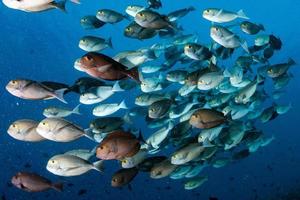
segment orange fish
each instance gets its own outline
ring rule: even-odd
[[[118,80],[123,79],[127,77],[129,77],[139,82],[140,82],[137,68],[133,68],[129,70],[128,71],[127,67],[111,58],[103,54],[98,53],[94,52],[90,52],[86,54],[80,59],[80,68],[92,77],[99,78],[106,80]]]
[[[24,190],[28,192],[38,192],[47,190],[52,188],[58,191],[62,191],[63,190],[63,186],[62,183],[53,183],[49,180],[39,175],[32,173],[24,172],[20,172],[13,176],[11,181],[13,185],[20,189]]]
[[[122,159],[126,157],[131,157],[135,155],[140,149],[140,143],[138,139],[132,134],[128,132],[125,132],[121,130],[117,130],[107,135],[97,148],[96,154],[97,158],[104,160]]]

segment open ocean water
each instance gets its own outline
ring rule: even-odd
[[[157,37],[142,41],[123,37],[124,28],[130,23],[126,20],[114,25],[106,25],[99,29],[93,30],[84,30],[80,25],[80,18],[86,15],[93,15],[100,9],[106,8],[125,13],[125,8],[130,4],[146,5],[146,0],[82,0],[81,4],[77,5],[71,2],[67,2],[66,13],[57,10],[53,10],[37,13],[28,13],[11,9],[0,3],[0,95],[1,99],[0,106],[0,200],[55,199],[85,200],[136,199],[152,200],[167,199],[179,200],[186,199],[193,199],[206,200],[213,197],[220,200],[272,200],[287,199],[300,200],[300,138],[299,134],[300,90],[299,71],[300,39],[300,0],[273,1],[261,0],[242,1],[241,0],[162,0],[163,7],[157,11],[161,13],[168,13],[177,9],[193,6],[197,9],[178,21],[183,28],[185,33],[198,35],[199,42],[205,44],[211,41],[209,34],[210,22],[202,18],[202,11],[207,8],[214,7],[234,11],[242,9],[250,17],[251,21],[263,24],[268,34],[274,34],[283,41],[282,49],[270,59],[271,63],[287,62],[288,58],[293,58],[297,64],[291,67],[289,71],[293,76],[288,86],[283,89],[285,93],[278,102],[285,104],[291,103],[292,107],[287,113],[265,124],[258,123],[257,127],[268,137],[274,136],[275,140],[265,147],[260,148],[247,158],[233,162],[222,168],[207,167],[200,174],[208,176],[208,180],[200,187],[190,191],[184,189],[183,185],[184,179],[174,180],[167,177],[162,179],[151,179],[147,173],[140,172],[130,184],[131,190],[127,186],[120,188],[111,188],[110,183],[112,174],[120,167],[117,161],[106,161],[104,174],[93,170],[83,175],[74,177],[62,177],[56,176],[46,170],[46,165],[50,157],[70,150],[84,148],[91,149],[97,144],[84,137],[69,143],[58,143],[50,141],[35,143],[22,142],[14,139],[7,134],[7,130],[10,124],[16,120],[25,118],[39,121],[45,118],[42,114],[44,107],[56,105],[65,106],[57,100],[37,101],[23,100],[8,93],[5,89],[5,85],[12,79],[23,78],[40,81],[54,81],[72,85],[77,78],[88,75],[74,69],[73,65],[75,60],[86,53],[78,47],[78,40],[85,35],[91,35],[107,38],[112,37],[113,49],[107,48],[101,52],[111,57],[122,51],[147,47],[164,40]],[[53,182],[64,182],[64,192],[57,192],[53,190],[36,193],[30,193],[22,191],[11,185],[11,177],[20,171],[34,172],[48,178]],[[85,128],[94,117],[91,112],[93,106],[84,106],[80,108],[81,115],[72,115],[67,119]],[[129,106],[134,106],[134,96],[140,93],[137,89],[112,95],[106,102],[120,103],[124,98]],[[139,123],[143,117],[135,117],[133,126],[142,130],[145,138],[153,133],[153,130],[147,129],[143,123]],[[66,94],[67,107],[72,108],[78,104],[78,94]],[[125,114],[125,110],[119,111],[117,115],[121,116]],[[267,86],[266,91],[271,90],[271,86]]]

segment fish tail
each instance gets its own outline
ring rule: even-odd
[[[265,31],[265,28],[263,24],[260,24],[258,25],[261,30],[264,31]]]
[[[288,62],[289,63],[287,64],[291,66],[296,64],[296,62],[291,58],[289,58]]]
[[[75,114],[81,115],[80,110],[79,109],[81,104],[79,104],[73,109],[72,113]]]
[[[72,2],[77,4],[81,4],[80,0],[69,0]]]
[[[96,171],[103,172],[104,170],[104,160],[100,160],[93,163],[93,169],[98,170]]]
[[[243,49],[249,54],[250,54],[250,52],[248,48],[248,45],[246,41],[241,41],[240,44]]]
[[[127,105],[126,104],[124,99],[119,105],[119,108],[124,109],[128,109]]]
[[[118,92],[123,91],[125,90],[121,88],[119,84],[119,81],[116,81],[113,86],[112,91],[114,92]]]
[[[53,96],[54,97],[61,101],[62,101],[62,102],[67,104],[67,103],[64,98],[64,94],[66,90],[67,92],[68,88],[64,88],[54,91]]]
[[[94,139],[94,133],[91,128],[88,128],[84,130],[84,136],[93,141],[97,141]]]
[[[108,42],[106,42],[108,46],[112,49],[113,49],[112,38],[111,36],[107,41]]]
[[[54,183],[53,185],[52,183],[52,188],[56,190],[57,191],[62,192],[63,190],[63,184],[61,183]]]
[[[250,19],[249,16],[248,18],[242,9],[237,12],[237,16],[240,18],[246,19]]]
[[[127,71],[127,76],[131,78],[139,83],[141,82],[140,77],[140,75],[137,67],[133,68]]]
[[[51,4],[56,8],[64,12],[66,12],[66,5],[65,7],[66,3],[66,0],[61,0],[63,1],[55,2],[53,1]]]

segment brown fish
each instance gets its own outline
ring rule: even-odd
[[[51,88],[41,83],[31,80],[23,79],[20,79],[16,80],[11,80],[6,86],[6,90],[10,93],[15,96],[23,99],[36,100],[43,100],[56,98],[61,101],[65,103],[67,103],[66,102],[63,97],[64,94],[68,88],[64,88],[56,90],[54,90]]]
[[[91,76],[96,78],[100,78],[106,80],[120,80],[129,77],[139,82],[140,82],[137,68],[133,68],[129,70],[128,71],[127,67],[118,62],[111,58],[103,54],[98,53],[94,52],[90,52],[86,54],[79,61],[81,65],[80,64],[81,69]]]
[[[136,168],[130,168],[126,169],[121,169],[114,174],[111,181],[111,186],[114,187],[121,187],[126,185],[130,183],[138,173],[138,169]]]
[[[104,160],[110,160],[115,159],[119,160],[124,158],[127,157],[131,157],[135,155],[140,149],[140,143],[138,139],[132,134],[128,132],[125,132],[121,130],[117,130],[107,135],[100,144],[97,148],[96,154],[97,158]]]
[[[50,189],[54,189],[61,192],[63,190],[63,186],[62,183],[53,183],[49,180],[41,176],[34,173],[22,172],[20,172],[13,176],[11,181],[13,185],[20,189],[21,189],[28,192],[37,192],[44,191]]]
[[[195,111],[191,117],[189,123],[194,127],[203,129],[212,128],[217,126],[226,122],[227,120],[222,112],[219,112],[215,110],[209,109],[200,109],[196,111]]]

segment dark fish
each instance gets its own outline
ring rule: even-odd
[[[238,152],[233,155],[233,160],[240,160],[245,158],[249,156],[250,154],[249,150],[247,149],[243,149],[245,150],[242,150]]]
[[[21,189],[28,192],[38,192],[47,190],[51,188],[61,192],[63,190],[63,186],[62,183],[53,183],[49,180],[39,175],[32,173],[24,172],[20,172],[13,176],[11,181],[13,185],[20,189]]]
[[[161,0],[148,0],[148,2],[149,8],[158,9],[162,7],[162,5]]]
[[[155,164],[160,163],[168,158],[164,156],[156,156],[154,157],[150,157],[146,158],[143,162],[138,165],[138,169],[141,171],[146,172],[150,172],[152,168]]]
[[[105,160],[120,159],[127,157],[131,157],[135,155],[140,149],[140,143],[138,139],[132,134],[128,132],[125,132],[121,130],[119,130],[111,133],[107,135],[99,145],[97,148],[96,153],[97,158]]]
[[[80,64],[81,69],[93,77],[98,78],[100,78],[106,80],[120,80],[129,77],[139,82],[140,82],[137,68],[133,68],[127,71],[127,67],[111,58],[103,54],[98,53],[94,52],[90,52],[86,54],[79,61],[81,65]]]
[[[272,48],[276,50],[280,50],[282,46],[282,42],[279,37],[278,39],[276,36],[272,35],[270,35],[270,39],[269,43]]]
[[[87,190],[85,189],[80,189],[77,194],[79,196],[83,195],[87,193]]]
[[[105,25],[107,23],[100,21],[102,20],[97,19],[97,17],[92,15],[87,15],[89,16],[85,16],[81,18],[80,23],[83,28],[87,30],[96,29],[101,27]]]
[[[121,169],[115,173],[112,177],[111,184],[112,187],[121,187],[126,185],[130,183],[138,173],[138,169],[136,168],[130,168],[126,169]]]
[[[87,91],[91,88],[95,87],[102,86],[106,85],[105,82],[101,81],[101,80],[89,77],[81,77],[76,80],[72,87],[70,87],[70,90],[75,92],[81,94]]]

